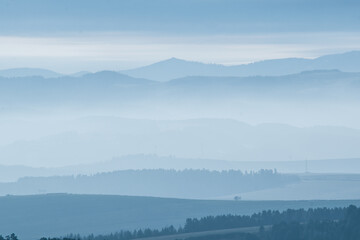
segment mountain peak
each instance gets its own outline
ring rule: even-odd
[[[171,58],[164,61],[185,61],[185,60],[174,57]]]
[[[135,69],[128,70],[122,72],[132,77],[145,78],[158,81],[167,81],[179,78],[183,78],[189,76],[231,76],[236,77],[255,76],[259,75],[266,76],[274,76],[296,74],[301,72],[318,70],[323,71],[334,71],[334,69],[344,72],[359,72],[359,67],[360,51],[354,51],[340,54],[328,55],[313,59],[292,58],[280,59],[266,60],[249,64],[236,65],[230,67],[222,65],[201,63],[202,62],[189,61],[173,57],[169,59],[146,66]]]
[[[151,65],[164,64],[185,64],[183,63],[193,64],[195,63],[202,64],[198,62],[188,61],[186,60],[173,57],[153,64]]]

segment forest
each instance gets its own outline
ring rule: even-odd
[[[215,239],[224,239],[231,240],[235,239],[246,240],[295,240],[301,239],[314,240],[356,240],[360,239],[360,208],[351,205],[347,208],[332,208],[300,209],[296,210],[290,209],[281,212],[277,211],[265,211],[249,216],[232,215],[210,216],[198,219],[187,219],[183,227],[176,228],[172,225],[158,230],[148,229],[142,229],[131,231],[121,231],[107,235],[96,235],[82,236],[73,234],[63,237],[44,237],[39,240],[127,240],[141,238],[174,235],[186,233],[204,232],[212,230],[238,228],[241,227],[259,227],[259,231],[255,234],[243,233],[234,233],[218,236],[211,235],[204,237],[191,237],[186,239],[190,240]],[[264,226],[273,226],[265,230]]]

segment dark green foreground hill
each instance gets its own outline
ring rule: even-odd
[[[104,234],[128,229],[151,228],[159,228],[171,225],[178,227],[188,218],[196,218],[210,215],[231,214],[247,215],[269,209],[274,210],[325,207],[344,207],[352,204],[360,207],[360,200],[313,201],[218,201],[174,199],[101,195],[82,195],[53,194],[49,195],[17,196],[0,197],[0,234],[6,235],[13,232],[17,234],[21,240],[39,239],[44,236],[63,236],[70,233],[78,233],[82,235],[93,234]]]

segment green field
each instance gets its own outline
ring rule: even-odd
[[[360,200],[313,201],[227,201],[193,200],[140,197],[117,196],[107,195],[80,195],[53,194],[49,195],[13,196],[0,197],[0,234],[16,233],[22,240],[35,239],[45,236],[63,236],[69,233],[91,234],[104,234],[121,230],[143,228],[147,227],[154,228],[159,228],[170,225],[179,226],[183,224],[188,217],[198,217],[210,215],[229,214],[250,214],[264,210],[271,209],[283,210],[291,208],[329,207],[355,205],[360,206]]]

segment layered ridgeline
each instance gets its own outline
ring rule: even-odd
[[[264,164],[268,169],[278,168],[285,172],[305,172],[305,159],[309,160],[309,171],[316,172],[324,172],[320,167],[315,168],[310,160],[323,159],[357,159],[360,154],[360,130],[343,127],[317,126],[313,127],[295,127],[284,124],[276,124],[272,123],[253,125],[238,121],[225,119],[160,120],[132,119],[113,117],[81,117],[73,119],[66,119],[67,115],[52,118],[19,120],[8,120],[0,119],[2,135],[0,135],[0,164],[5,165],[22,165],[40,167],[59,167],[108,161],[115,157],[129,155],[140,154],[164,156],[174,156],[165,158],[155,165],[159,168],[205,168],[209,166],[206,161],[190,164],[192,159],[271,162],[278,161],[299,161],[295,167],[281,167],[281,164]],[[142,162],[125,161],[123,166],[117,165],[123,169],[149,167],[148,158],[139,156]],[[338,165],[327,165],[327,172],[338,172],[359,173],[358,169],[349,166],[337,168]],[[251,166],[238,164],[236,169],[245,170],[252,170]],[[210,169],[222,170],[220,163]],[[180,164],[183,158],[188,164]],[[110,167],[100,171],[111,171]],[[229,162],[228,166],[235,165]],[[265,167],[259,166],[257,170]]]
[[[319,70],[288,75],[276,76],[227,77],[190,76],[165,82],[160,82],[139,78],[135,78],[115,72],[106,71],[75,77],[66,76],[57,78],[28,77],[10,78],[0,78],[0,115],[18,116],[22,114],[43,115],[55,113],[62,116],[95,115],[114,115],[128,118],[165,119],[214,118],[229,118],[252,123],[274,122],[295,125],[340,125],[350,127],[358,127],[360,115],[356,110],[359,103],[360,73],[348,73],[335,70]],[[352,119],[346,118],[351,113]]]
[[[162,81],[167,81],[172,79],[190,76],[219,76],[223,77],[228,76],[239,76],[266,75],[270,76],[279,75],[292,74],[304,71],[321,70],[331,70],[335,69],[347,72],[359,72],[360,51],[354,51],[341,54],[328,55],[313,59],[292,58],[268,60],[247,64],[231,66],[227,66],[215,64],[207,64],[196,62],[192,62],[174,58],[160,62],[151,65],[121,72],[134,77],[139,77]]]
[[[199,76],[190,76],[176,79],[166,82],[153,81],[142,78],[135,78],[115,72],[108,71],[86,74],[79,77],[64,76],[50,79],[38,76],[10,78],[0,77],[0,88],[2,107],[6,107],[10,103],[14,106],[28,107],[53,106],[60,103],[66,106],[90,106],[95,103],[107,106],[122,106],[122,104],[141,103],[148,101],[159,104],[164,100],[183,103],[190,100],[202,101],[200,100],[220,101],[219,103],[230,98],[234,100],[287,100],[297,101],[333,100],[334,97],[342,97],[341,102],[347,100],[359,100],[357,92],[360,87],[360,73],[349,73],[336,70],[318,70],[287,75],[275,76],[225,77]]]
[[[12,68],[14,69],[10,69],[0,70],[0,76],[3,77],[9,78],[24,77],[39,76],[45,78],[56,78],[62,76],[62,74],[49,70],[45,69],[33,68]]]
[[[52,193],[95,194],[105,194],[162,197],[194,199],[256,200],[305,200],[322,199],[326,200],[345,199],[360,199],[360,189],[356,186],[360,185],[360,174],[354,174],[282,174],[272,170],[263,170],[256,172],[242,172],[237,170],[221,171],[197,170],[183,170],[179,171],[160,169],[146,170],[124,170],[85,175],[70,175],[42,177],[24,177],[14,182],[0,183],[0,195],[26,195]]]
[[[291,58],[267,60],[246,64],[228,66],[217,64],[209,64],[198,62],[189,61],[173,58],[145,66],[133,69],[120,71],[122,73],[137,78],[144,78],[156,81],[165,81],[192,76],[233,77],[240,77],[260,75],[265,76],[273,76],[293,74],[305,71],[322,70],[337,70],[345,72],[358,72],[360,67],[359,63],[360,59],[360,51],[353,51],[340,54],[327,55],[312,59],[296,58]],[[79,77],[87,74],[90,72],[83,71],[71,74],[61,74],[47,69],[31,68],[16,68],[0,70],[0,77],[27,77],[40,76],[46,78],[54,78],[62,76],[70,76]]]
[[[3,133],[0,137],[0,163],[5,164],[9,163],[33,166],[35,161],[38,166],[60,166],[109,160],[113,157],[134,154],[157,154],[162,156],[173,155],[183,158],[197,158],[250,161],[286,161],[312,159],[327,159],[358,158],[360,154],[358,146],[360,139],[359,130],[350,128],[359,128],[360,114],[358,110],[360,81],[360,74],[335,71],[315,71],[277,77],[189,77],[161,83],[144,79],[139,79],[113,72],[102,72],[76,77],[64,77],[47,79],[39,77],[0,78],[0,128]],[[258,123],[271,122],[267,124]]]
[[[41,177],[28,177],[22,178],[13,183],[0,183],[0,195],[8,195],[6,194],[17,195],[47,193],[65,193],[88,194],[110,194],[140,196],[169,197],[180,198],[210,198],[223,197],[227,196],[231,199],[235,198],[241,199],[241,193],[286,186],[293,183],[299,182],[300,178],[295,175],[280,174],[272,170],[262,170],[258,172],[253,172],[245,173],[233,170],[227,171],[189,170],[178,171],[172,170],[125,170],[106,173],[100,173],[93,175]]]
[[[83,175],[93,175],[99,173],[103,173],[124,170],[141,170],[145,169],[149,170],[153,169],[158,170],[175,170],[180,171],[188,169],[199,169],[213,171],[218,171],[239,170],[243,172],[256,172],[262,169],[275,169],[281,173],[296,174],[300,176],[312,176],[320,175],[324,176],[329,175],[340,176],[345,175],[352,176],[360,173],[360,159],[356,158],[350,159],[329,159],[315,160],[283,161],[231,161],[201,158],[180,158],[172,156],[165,156],[137,154],[138,155],[127,155],[120,157],[115,157],[110,160],[83,164],[73,164],[61,167],[34,167],[18,165],[0,165],[0,182],[16,182],[19,178],[28,177],[72,176]]]
[[[299,99],[303,100],[330,99],[335,97],[350,98],[357,97],[357,91],[360,85],[358,72],[360,59],[360,52],[355,51],[343,54],[324,56],[313,60],[305,59],[289,59],[271,60],[245,65],[227,67],[219,65],[196,63],[173,59],[130,71],[117,72],[105,71],[94,73],[81,72],[70,75],[64,75],[43,69],[9,69],[0,71],[0,85],[1,107],[5,109],[10,102],[12,106],[35,107],[31,104],[44,105],[50,105],[55,104],[88,106],[95,103],[122,106],[124,100],[129,100],[125,103],[150,101],[158,103],[164,100],[169,101],[196,99],[218,100],[226,98],[251,100],[254,96],[256,100],[267,99]],[[158,81],[169,77],[168,82],[162,83]]]
[[[359,105],[360,73],[352,72],[355,68],[349,69],[341,68],[342,64],[347,64],[356,58],[357,52],[330,57],[339,67],[330,67],[337,70],[315,70],[278,76],[249,76],[245,77],[231,76],[222,77],[201,73],[206,76],[188,76],[164,82],[132,77],[122,73],[106,71],[53,78],[46,78],[37,76],[7,77],[0,77],[0,165],[23,165],[35,167],[62,167],[67,165],[86,164],[109,160],[114,157],[138,154],[152,154],[190,159],[215,159],[235,161],[299,161],[323,159],[357,159],[360,155],[359,145],[360,141],[360,118]],[[315,65],[320,69],[330,69],[321,65]]]

